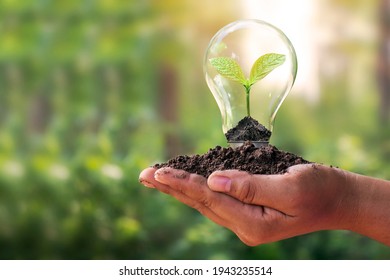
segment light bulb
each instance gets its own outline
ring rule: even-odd
[[[218,31],[211,40],[205,54],[204,63],[204,72],[207,83],[219,107],[222,118],[222,130],[226,135],[234,129],[240,121],[249,116],[260,123],[268,135],[255,139],[227,139],[230,145],[234,147],[241,145],[244,141],[249,140],[258,146],[268,142],[272,132],[276,115],[281,105],[290,91],[294,83],[297,70],[297,61],[295,51],[290,41],[283,32],[274,26],[266,22],[258,20],[240,20],[229,24]]]

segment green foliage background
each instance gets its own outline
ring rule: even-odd
[[[142,187],[138,182],[138,174],[143,168],[168,158],[166,139],[167,134],[178,141],[176,153],[202,153],[217,145],[225,145],[218,109],[204,82],[201,68],[202,56],[209,39],[220,27],[241,16],[235,1],[226,1],[224,8],[214,2],[204,11],[206,1],[110,1],[21,1],[7,0],[0,4],[0,259],[384,259],[390,257],[389,248],[354,233],[340,231],[315,233],[253,248],[245,246],[230,232],[212,223],[193,210],[160,193]],[[320,102],[310,103],[302,97],[289,97],[278,115],[272,141],[279,148],[300,154],[310,160],[333,165],[367,175],[390,179],[390,128],[378,121],[378,95],[374,77],[368,74],[358,95],[351,91],[346,77],[329,80],[322,77]],[[177,105],[167,110],[175,110],[177,115],[173,122],[164,120],[161,114],[162,88],[168,82],[160,77],[166,68],[172,72]],[[353,60],[363,61],[364,70],[373,68],[374,46],[351,45],[342,53]]]

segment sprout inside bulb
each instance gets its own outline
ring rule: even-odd
[[[297,63],[295,51],[289,39],[277,28],[263,21],[257,20],[241,20],[232,23],[219,30],[211,40],[205,54],[204,67],[205,78],[221,112],[223,133],[227,133],[246,117],[250,117],[256,120],[270,132],[272,132],[276,114],[294,83],[297,70]],[[254,142],[258,141],[262,142],[262,139],[243,139]]]

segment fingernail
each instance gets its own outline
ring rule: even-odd
[[[150,182],[143,179],[139,179],[139,182],[145,186],[146,187],[151,188],[155,188],[155,186],[151,183]]]
[[[211,189],[215,191],[224,192],[229,192],[231,188],[231,179],[227,177],[219,176],[212,176],[211,178],[210,176],[209,182],[208,182]]]
[[[167,180],[175,179],[182,180],[187,178],[188,177],[188,173],[184,171],[167,168],[163,168],[158,170],[157,170],[154,175],[155,180],[162,183],[166,183],[169,181]]]
[[[168,174],[170,174],[170,171],[168,169],[162,168],[160,169],[158,169],[154,174],[154,179],[159,182],[161,183],[165,183],[164,182],[163,178]]]

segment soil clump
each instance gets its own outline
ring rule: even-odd
[[[201,175],[207,178],[215,171],[220,170],[236,169],[254,174],[282,174],[286,172],[289,167],[299,164],[306,164],[310,162],[295,154],[279,150],[275,147],[271,145],[264,145],[258,148],[253,145],[250,141],[246,141],[243,145],[237,148],[225,148],[220,146],[210,149],[207,153],[200,155],[181,155],[171,159],[164,163],[160,163],[153,166],[155,168],[170,167]]]
[[[271,136],[271,131],[270,131],[256,120],[249,116],[247,116],[239,121],[237,125],[229,130],[225,135],[226,139],[230,142],[245,141],[261,141],[268,142]]]

